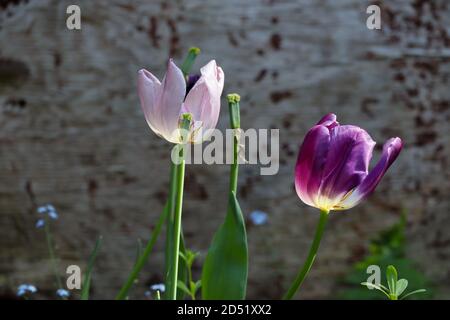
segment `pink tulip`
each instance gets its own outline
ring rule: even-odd
[[[189,142],[195,143],[200,142],[208,138],[210,134],[209,129],[214,129],[218,120],[220,109],[220,100],[224,84],[224,74],[221,68],[217,66],[215,60],[211,60],[208,64],[201,68],[201,75],[189,91],[186,90],[186,80],[181,71],[170,58],[168,64],[167,71],[162,83],[151,73],[145,69],[139,70],[138,83],[138,91],[142,109],[147,122],[150,127],[156,134],[170,142],[175,143],[182,143],[179,128],[179,121],[182,114],[189,113],[192,115],[192,123],[189,132]]]

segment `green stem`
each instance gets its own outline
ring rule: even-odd
[[[231,127],[234,131],[240,129],[240,105],[239,107],[240,96],[237,94],[228,94],[227,97],[229,106],[229,110]],[[230,185],[229,189],[230,193],[232,192],[237,193],[238,171],[238,164],[239,142],[239,137],[235,134],[233,140],[233,161],[231,165],[230,178]]]
[[[182,73],[183,71],[184,76],[187,76],[189,73],[194,63],[196,58],[200,53],[200,49],[196,47],[193,47],[189,49],[188,54],[183,63],[181,67]]]
[[[195,292],[193,290],[192,285],[193,281],[192,272],[191,267],[192,269],[192,264],[188,264],[188,275],[189,287],[190,295],[192,300],[195,300]]]
[[[296,293],[306,277],[308,273],[311,268],[316,256],[320,243],[324,230],[326,223],[328,219],[329,211],[325,210],[321,210],[320,219],[316,229],[316,231],[313,242],[310,248],[307,259],[297,275],[295,279],[290,288],[283,298],[285,300],[291,300]]]
[[[171,179],[170,200],[169,202],[170,206],[170,219],[167,226],[166,253],[166,277],[165,282],[168,289],[166,293],[166,298],[176,300],[177,295],[176,294],[178,281],[178,265],[180,246],[181,246],[184,252],[184,245],[180,245],[181,239],[181,216],[184,180],[184,171],[185,165],[184,154],[184,144],[179,144],[175,146],[178,158],[176,163],[172,163]],[[188,130],[190,127],[192,119],[192,114],[186,113],[180,117],[181,140],[185,144],[187,138]]]
[[[63,288],[61,280],[58,271],[58,267],[55,254],[54,252],[53,243],[52,237],[50,229],[50,220],[46,216],[45,221],[44,228],[46,237],[46,241],[52,266],[58,287],[59,288]]]
[[[170,176],[170,186],[168,204],[168,215],[166,225],[166,237],[165,260],[165,283],[167,288],[172,287],[170,275],[171,273],[171,267],[173,266],[172,257],[172,253],[174,249],[174,245],[173,241],[175,212],[176,198],[177,167],[176,164],[171,161]],[[167,297],[170,291],[166,291],[165,297]]]
[[[195,292],[193,291],[192,284],[192,271],[190,267],[189,268],[189,272],[188,270],[189,276],[188,275],[189,287],[189,292],[192,300],[195,300]]]
[[[141,270],[145,264],[149,256],[152,251],[158,237],[160,233],[168,212],[167,203],[163,212],[160,216],[156,226],[145,248],[143,253],[140,255],[135,264],[125,283],[122,287],[115,299],[118,300],[122,300],[126,298],[129,290],[135,281]]]
[[[239,146],[237,137],[234,137],[233,146],[233,163],[231,164],[230,177],[230,185],[229,189],[230,193],[233,192],[236,194],[237,192],[238,172],[238,148]]]
[[[178,145],[180,149],[179,153],[181,158],[180,163],[175,166],[177,166],[176,191],[176,200],[175,215],[174,224],[173,241],[174,247],[171,253],[170,251],[171,257],[172,266],[170,269],[169,278],[168,299],[172,300],[176,300],[178,268],[179,254],[180,244],[181,224],[182,212],[183,194],[184,184],[185,162],[183,152],[183,145]]]

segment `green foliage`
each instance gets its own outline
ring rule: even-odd
[[[95,246],[90,256],[85,274],[85,276],[82,288],[81,296],[81,300],[88,300],[89,298],[90,289],[91,277],[92,271],[96,257],[101,245],[102,238],[100,235],[97,239]]]
[[[140,271],[145,264],[150,254],[151,253],[160,233],[163,225],[167,219],[168,211],[168,205],[166,202],[164,209],[159,218],[156,226],[154,230],[150,239],[149,239],[145,248],[142,248],[142,244],[140,240],[138,241],[137,252],[135,263],[133,268],[126,281],[118,294],[115,299],[118,300],[122,300],[127,298],[129,290],[136,280],[138,276]]]
[[[401,296],[401,295],[405,290],[408,286],[408,281],[405,279],[401,279],[397,281],[396,292],[397,293],[395,293],[397,297]]]
[[[224,222],[215,235],[212,242],[205,260],[202,273],[202,297],[206,300],[217,300],[221,299],[230,300],[240,300],[245,298],[248,268],[248,252],[245,225],[241,210],[234,192],[230,192],[228,211]]]
[[[196,294],[198,290],[201,286],[201,280],[194,282],[192,275],[192,266],[195,260],[199,253],[186,249],[184,252],[180,251],[180,257],[183,262],[184,267],[187,273],[187,275],[183,281],[178,280],[177,285],[181,292],[191,297],[192,301],[196,299]],[[179,275],[178,279],[182,278]]]
[[[404,295],[405,296],[401,297],[402,294],[408,286],[408,281],[405,279],[398,279],[398,273],[395,267],[389,264],[386,271],[386,279],[389,287],[386,287],[380,283],[381,284],[375,284],[368,282],[363,282],[360,284],[369,289],[375,289],[381,292],[388,297],[389,300],[394,300],[403,299],[414,294],[427,292],[425,289],[419,289]]]
[[[398,275],[396,269],[391,265],[387,266],[386,277],[388,285],[389,290],[391,293],[395,293],[398,279]]]
[[[424,274],[417,270],[413,262],[405,256],[405,249],[406,245],[405,236],[405,230],[406,220],[403,214],[400,221],[388,229],[383,231],[370,243],[368,255],[363,259],[355,264],[352,271],[343,278],[342,283],[345,288],[339,292],[337,297],[341,299],[366,299],[370,300],[375,299],[385,299],[385,296],[381,294],[378,290],[368,290],[366,286],[360,286],[361,282],[366,280],[369,276],[366,272],[368,266],[373,265],[378,265],[383,270],[387,270],[388,266],[394,265],[399,274],[405,279],[408,279],[407,284],[409,288],[427,288],[426,292],[420,295],[414,296],[413,299],[430,299],[434,295],[429,282]],[[396,280],[395,285],[392,279],[388,282],[389,288],[385,288],[388,290],[391,286],[395,287],[396,292],[400,292],[405,285],[404,281]],[[390,270],[390,277],[395,278],[393,270]]]

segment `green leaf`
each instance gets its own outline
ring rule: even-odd
[[[191,268],[196,258],[198,257],[199,253],[188,249],[186,251],[186,262],[189,268]]]
[[[213,239],[204,263],[202,274],[202,295],[203,299],[218,300],[222,299],[226,300],[230,299],[237,300],[245,298],[248,270],[248,257],[247,238],[243,216],[234,192],[230,192],[227,214],[224,222],[215,235]]]
[[[397,272],[394,266],[390,265],[387,267],[386,276],[389,290],[391,294],[395,294],[396,292],[396,286],[398,277]]]
[[[413,291],[403,296],[401,299],[402,300],[409,296],[414,295],[412,294],[423,293],[427,291],[424,289],[419,289],[414,291]]]
[[[388,294],[389,290],[387,287],[380,283],[379,286],[381,288],[386,292],[387,292]]]
[[[405,279],[401,279],[397,281],[396,288],[396,293],[397,297],[401,295],[407,287],[408,285],[408,281]]]
[[[189,285],[189,289],[191,293],[194,292],[195,287],[195,283],[194,281],[190,281]]]
[[[180,280],[178,280],[177,283],[177,287],[186,294],[189,295],[190,295],[190,290],[189,290],[184,282]]]
[[[201,286],[201,280],[197,280],[199,281],[195,282],[194,287],[194,291],[193,289],[194,296],[195,294]]]
[[[87,269],[85,273],[85,277],[83,283],[81,295],[81,300],[88,300],[89,298],[90,285],[91,279],[91,275],[94,263],[99,249],[101,245],[102,237],[103,236],[99,236],[96,241],[96,242],[95,246],[90,256],[88,263]]]
[[[180,251],[179,254],[180,258],[187,263],[188,263],[188,259],[183,252]]]
[[[367,282],[362,282],[361,285],[378,290],[385,294],[388,298],[390,298],[389,294],[383,289],[383,287],[378,286],[374,284]]]

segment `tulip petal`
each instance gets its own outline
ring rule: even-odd
[[[179,140],[176,134],[178,127],[180,113],[185,95],[186,91],[186,83],[182,72],[175,64],[171,58],[168,63],[167,71],[162,83],[161,92],[159,98],[159,102],[157,106],[157,111],[160,115],[164,129],[164,135],[169,141],[177,143]]]
[[[330,142],[330,131],[324,126],[318,125],[309,130],[300,149],[295,170],[295,187],[298,195],[302,201],[311,206],[316,206],[315,199],[318,193],[321,181],[323,168],[326,162],[327,155]]]
[[[348,209],[355,206],[359,203],[365,198],[372,193],[388,169],[392,164],[398,156],[402,148],[402,143],[401,139],[397,137],[398,138],[391,138],[384,144],[382,156],[377,164],[365,178],[356,188],[356,189],[347,196],[339,205],[343,209]]]
[[[145,116],[146,121],[152,130],[157,134],[161,136],[162,134],[162,125],[161,120],[160,113],[156,112],[159,98],[158,98],[161,86],[160,81],[151,73],[145,69],[141,69],[138,73],[138,93],[140,101],[141,107]]]
[[[375,143],[366,131],[358,127],[350,125],[335,126],[331,131],[330,140],[330,148],[328,154],[326,163],[323,171],[322,182],[320,189],[320,197],[325,201],[337,204],[342,198],[346,194],[360,184],[363,179],[367,176],[368,172],[369,163]]]
[[[183,109],[192,114],[194,122],[198,123],[193,125],[196,127],[201,126],[204,132],[209,131],[208,129],[214,129],[217,123],[220,111],[220,99],[224,84],[224,75],[222,69],[218,66],[216,64],[215,60],[211,60],[208,64],[201,68],[201,76],[189,92],[186,97]]]
[[[317,123],[317,125],[321,125],[326,127],[330,130],[336,126],[340,125],[339,124],[336,120],[337,120],[336,114],[330,113],[326,115]]]

